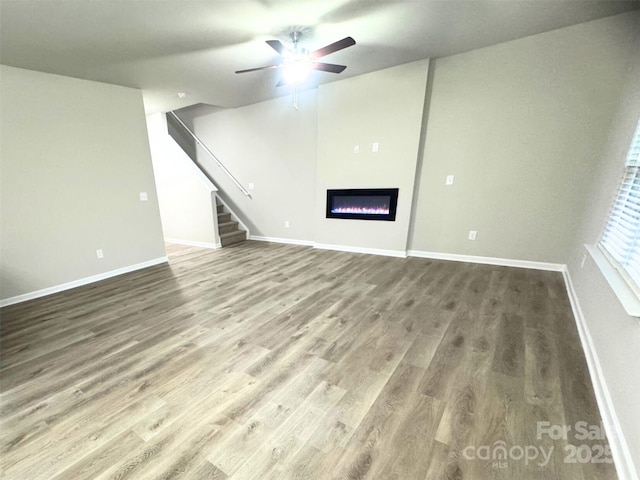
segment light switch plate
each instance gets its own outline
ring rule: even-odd
[[[146,201],[148,200],[148,196],[147,192],[140,192],[139,195],[140,201]]]
[[[454,175],[447,175],[445,184],[448,186],[453,185],[454,181]]]

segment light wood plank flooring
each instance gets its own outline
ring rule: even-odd
[[[412,258],[404,259],[317,250],[305,247],[249,242],[217,251],[169,245],[170,263],[2,309],[2,421],[0,433],[2,479],[401,479],[615,479],[615,468],[597,451],[606,441],[577,439],[573,428],[564,440],[538,434],[537,423],[599,426],[600,418],[561,275],[557,273]],[[508,457],[488,458],[501,446]]]

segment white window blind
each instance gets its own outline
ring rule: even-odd
[[[614,265],[622,274],[636,293],[640,295],[640,120],[637,125],[627,156],[624,175],[619,189],[616,196],[600,243]]]

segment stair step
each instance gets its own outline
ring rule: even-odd
[[[218,204],[216,205],[217,209],[217,213],[219,213],[217,214],[224,213],[224,206],[220,204]]]
[[[218,213],[217,216],[218,220],[218,224],[227,223],[231,221],[231,214],[227,212],[225,213]]]
[[[236,231],[238,231],[238,222],[234,221],[229,221],[231,222],[220,223],[218,224],[218,228],[219,234],[223,234],[230,233]]]
[[[230,233],[220,234],[221,245],[224,247],[230,245],[242,242],[246,240],[246,230],[238,230]]]

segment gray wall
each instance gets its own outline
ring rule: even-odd
[[[573,243],[567,263],[593,343],[616,412],[635,463],[636,470],[640,473],[640,422],[637,417],[640,404],[640,320],[626,314],[618,300],[591,257],[587,256],[583,267],[582,262],[585,252],[584,244],[596,244],[602,231],[623,171],[626,154],[636,125],[640,116],[640,15],[628,16],[629,22],[624,30],[628,32],[632,25],[631,20],[635,19],[635,35],[628,37],[627,44],[630,50],[628,69],[621,78],[626,81],[620,101],[616,104],[618,108],[615,120],[607,131],[609,139],[601,144],[597,152],[599,163],[593,171],[591,185],[586,190],[587,205],[581,218],[582,222]]]
[[[324,85],[319,88],[318,135],[318,152],[315,208],[316,242],[320,244],[381,250],[403,254],[406,250],[422,120],[428,61],[423,60]],[[397,188],[399,192],[396,222],[332,219],[325,218],[326,189],[371,188]],[[380,144],[378,152],[371,151],[373,142]],[[359,153],[354,153],[354,145],[359,145]]]
[[[583,189],[599,159],[600,146],[607,140],[607,129],[616,107],[626,60],[629,16],[622,15],[566,28],[436,60],[434,64],[432,94],[428,118],[414,232],[410,245],[413,250],[558,263],[566,263],[569,251],[586,198]],[[477,241],[468,240],[468,230],[478,230]],[[445,186],[445,176],[455,175],[454,186]]]
[[[198,159],[205,167],[221,191],[242,214],[254,236],[403,253],[407,244],[423,108],[428,61],[424,60],[321,86],[318,91],[307,91],[298,95],[299,110],[293,109],[291,96],[236,109],[212,110],[205,107],[182,110],[180,116],[247,189],[250,182],[256,185],[249,198],[245,197],[202,150],[198,148]],[[400,187],[397,222],[346,221],[324,218],[326,188],[365,188]],[[378,153],[371,152],[371,144],[375,141],[381,146]],[[360,154],[353,155],[353,146],[360,145]],[[288,219],[290,228],[283,227]]]
[[[297,241],[307,241],[314,238],[313,220],[317,130],[316,90],[299,94],[299,110],[293,109],[291,97],[285,97],[240,108],[222,110],[211,113],[205,108],[201,116],[197,108],[182,113],[181,118],[192,124],[195,132],[246,189],[252,182],[255,187],[248,198],[242,193],[202,149],[198,147],[198,160],[210,174],[223,197],[248,225],[251,235]],[[285,221],[289,221],[289,228],[285,228]]]
[[[1,298],[5,299],[160,258],[165,255],[148,142],[141,92],[137,90],[8,67],[1,66],[0,102],[1,233],[0,280]],[[148,192],[149,202],[140,202],[138,192]],[[96,249],[104,250],[104,259],[96,258]]]

